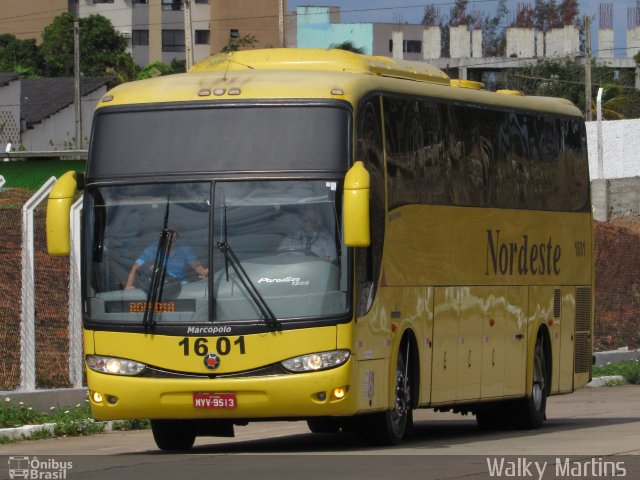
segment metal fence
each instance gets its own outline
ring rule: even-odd
[[[23,189],[10,189],[4,188],[0,190],[0,366],[0,390],[15,390],[30,391],[43,388],[83,386],[82,364],[81,324],[79,312],[80,302],[77,296],[79,292],[79,220],[81,201],[76,202],[73,207],[72,224],[73,251],[71,259],[49,256],[46,251],[45,217],[46,211],[46,199],[55,181],[55,177],[51,177],[35,194]],[[0,177],[0,189],[5,183],[4,178]]]

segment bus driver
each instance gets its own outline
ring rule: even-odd
[[[320,224],[317,213],[312,206],[306,205],[300,211],[299,218],[301,225],[301,230],[285,238],[279,248],[280,252],[294,251],[295,252],[303,252],[309,256],[314,256],[330,262],[336,261],[337,255],[335,241],[332,237]]]

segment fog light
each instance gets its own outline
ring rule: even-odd
[[[346,394],[348,390],[348,387],[342,387],[334,389],[332,394],[334,398],[339,400],[345,397]]]
[[[112,405],[117,403],[118,399],[117,397],[110,395],[108,396],[107,397],[107,402]]]
[[[103,401],[103,396],[98,392],[93,392],[92,395],[92,399],[94,402],[95,403],[102,403]]]
[[[318,392],[316,395],[317,399],[321,401],[324,401],[326,398],[326,392]]]

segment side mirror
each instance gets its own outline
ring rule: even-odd
[[[368,172],[365,168],[362,161],[356,161],[346,175],[344,183],[344,234],[346,246],[357,247],[365,247],[370,245],[370,221],[369,206],[370,176]]]
[[[70,171],[62,175],[55,184],[49,195],[46,214],[46,232],[48,253],[53,256],[68,256],[70,253],[70,211],[78,186],[78,182],[76,178],[76,172]]]

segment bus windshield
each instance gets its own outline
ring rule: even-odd
[[[342,242],[339,192],[342,188],[336,181],[302,180],[278,181],[243,181],[114,186],[93,188],[89,198],[86,258],[87,276],[87,316],[90,321],[141,324],[151,315],[154,324],[226,322],[275,322],[343,315],[348,311],[347,252]]]

